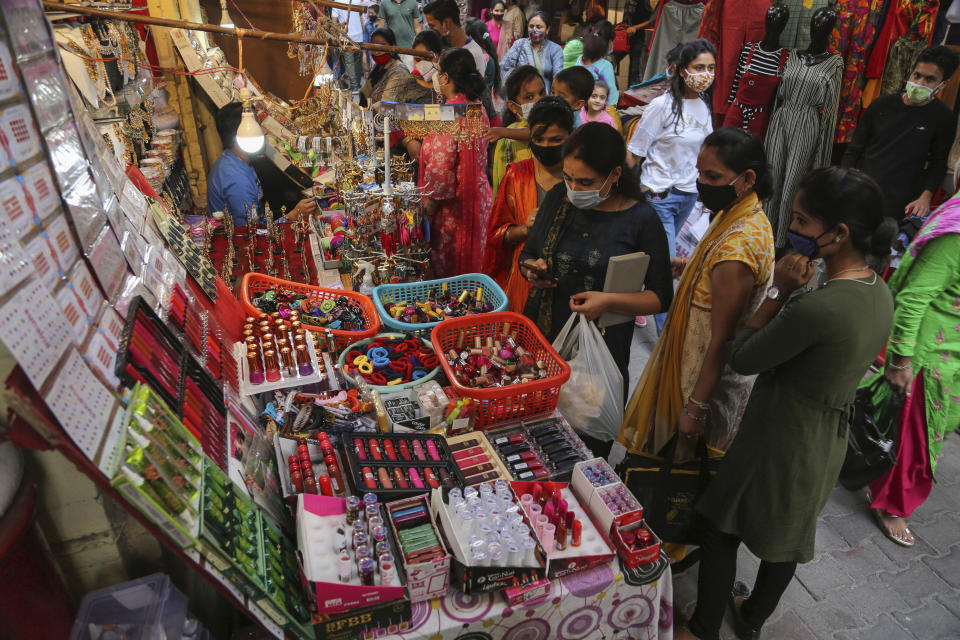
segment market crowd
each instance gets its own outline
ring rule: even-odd
[[[509,310],[524,313],[552,342],[573,313],[592,321],[611,311],[637,320],[605,327],[602,334],[624,386],[624,416],[617,441],[627,452],[618,469],[625,477],[638,460],[673,447],[677,462],[708,456],[721,462],[695,507],[702,522],[697,609],[679,638],[716,639],[726,607],[732,607],[739,638],[757,637],[800,564],[813,558],[816,522],[845,461],[854,397],[870,395],[878,423],[897,441],[898,462],[870,484],[873,518],[891,541],[909,547],[915,539],[905,520],[930,493],[941,442],[960,422],[960,198],[950,198],[935,208],[956,121],[938,97],[958,66],[958,55],[943,45],[921,51],[900,92],[875,100],[863,115],[838,166],[825,161],[786,180],[783,168],[815,137],[802,103],[804,74],[832,62],[824,43],[834,24],[817,12],[812,20],[810,48],[769,60],[783,77],[779,91],[785,105],[771,115],[731,88],[732,115],[718,118],[712,106],[719,57],[710,41],[696,38],[663,51],[653,48],[644,81],[634,47],[614,52],[618,32],[593,4],[564,47],[555,42],[547,15],[524,11],[512,0],[493,0],[482,19],[462,20],[455,0],[385,0],[362,14],[342,12],[357,40],[415,49],[425,56],[347,54],[338,61],[339,80],[375,109],[380,101],[482,105],[484,137],[467,141],[437,133],[420,140],[397,133],[394,150],[418,160],[418,184],[426,189],[434,275],[438,278],[479,271],[491,275],[509,296]],[[629,293],[604,292],[609,259],[639,252],[650,256],[646,271]],[[643,326],[651,316],[659,337],[635,390],[626,387],[635,324]],[[661,89],[639,117],[625,126],[616,108],[622,91],[634,84]],[[741,542],[763,561],[754,588],[731,596]],[[700,210],[706,218],[696,246],[678,256],[678,241]],[[611,452],[611,435],[581,432],[598,456]],[[747,60],[738,79],[753,86],[766,77]],[[767,12],[768,40],[786,18],[776,7]],[[629,86],[618,86],[617,69],[630,52]],[[668,544],[672,558],[682,558],[685,548]]]

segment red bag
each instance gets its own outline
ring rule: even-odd
[[[630,52],[629,36],[626,24],[621,23],[615,26],[615,35],[613,45],[613,52]]]

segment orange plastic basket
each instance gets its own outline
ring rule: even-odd
[[[558,354],[532,321],[522,315],[511,312],[495,312],[487,314],[466,316],[443,321],[433,329],[431,340],[449,381],[459,395],[473,399],[474,429],[482,430],[496,424],[553,411],[556,407],[561,386],[567,381],[570,375],[570,367]],[[482,389],[466,387],[458,382],[446,355],[451,349],[456,350],[459,336],[462,330],[465,338],[464,344],[473,344],[476,335],[485,340],[488,336],[496,339],[503,334],[505,323],[510,323],[510,332],[517,332],[517,343],[546,365],[547,377],[527,383]]]
[[[375,307],[370,297],[356,292],[342,289],[332,289],[283,280],[254,272],[249,272],[243,276],[241,288],[242,303],[245,312],[255,318],[261,311],[251,304],[251,298],[270,289],[295,292],[306,296],[311,303],[317,304],[329,299],[335,299],[342,296],[349,298],[360,306],[366,326],[364,330],[354,331],[339,329],[329,329],[334,337],[338,352],[353,343],[374,336],[380,331],[381,323]],[[304,322],[303,327],[308,330],[324,332],[329,328],[316,325],[310,325]]]

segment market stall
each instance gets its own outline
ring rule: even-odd
[[[672,590],[669,566],[639,504],[604,461],[594,457],[556,406],[571,369],[527,318],[504,311],[507,297],[493,281],[479,273],[430,281],[429,230],[410,164],[389,154],[393,127],[415,137],[441,131],[463,141],[481,135],[477,110],[469,106],[386,105],[376,118],[322,78],[309,98],[293,103],[269,95],[238,69],[227,68],[199,35],[208,25],[156,32],[179,50],[180,68],[156,68],[124,12],[56,8],[52,25],[34,0],[3,1],[1,128],[5,142],[2,211],[4,276],[0,281],[0,338],[20,364],[6,383],[14,439],[27,446],[58,449],[200,576],[214,584],[231,604],[275,638],[531,638],[672,638]],[[156,77],[192,76],[208,99],[241,99],[265,133],[269,157],[319,203],[320,215],[287,221],[283,209],[235,226],[232,216],[205,210],[190,169],[197,160],[184,116],[171,111]]]

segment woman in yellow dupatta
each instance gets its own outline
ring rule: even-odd
[[[724,452],[735,435],[754,380],[735,373],[725,364],[724,351],[726,344],[749,318],[768,292],[773,273],[775,250],[771,227],[759,201],[771,196],[771,180],[762,143],[753,134],[727,126],[712,133],[705,140],[698,157],[698,191],[705,208],[717,213],[684,270],[664,327],[629,404],[618,441],[633,453],[658,453],[676,431],[679,422],[703,423],[708,446]],[[680,442],[676,460],[689,459],[693,453],[692,443]]]

